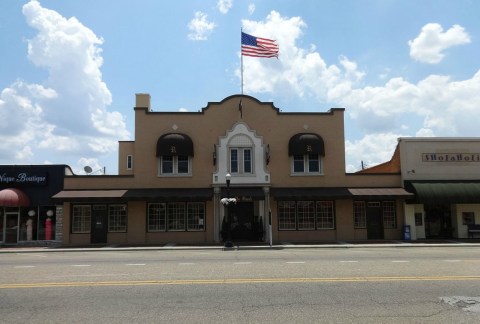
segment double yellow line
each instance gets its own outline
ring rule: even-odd
[[[417,276],[403,276],[381,277],[373,276],[371,277],[349,277],[327,278],[247,278],[215,279],[169,280],[153,280],[131,281],[101,281],[97,282],[93,281],[85,282],[51,282],[0,284],[0,289],[37,288],[73,287],[128,286],[161,285],[204,285],[227,284],[241,284],[264,283],[303,283],[356,282],[385,282],[408,281],[476,281],[480,280],[480,276],[425,276],[421,277]]]

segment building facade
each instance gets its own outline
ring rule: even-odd
[[[151,110],[149,94],[137,94],[135,109],[135,140],[119,142],[119,174],[114,176],[66,176],[64,189],[53,197],[64,212],[63,245],[96,244],[117,244],[218,243],[230,238],[235,242],[311,242],[378,239],[401,239],[404,222],[405,203],[412,195],[402,188],[401,173],[367,174],[346,174],[345,168],[344,108],[335,108],[325,112],[290,113],[281,111],[270,102],[261,102],[247,95],[233,95],[219,102],[211,102],[198,112],[158,112]]]
[[[13,245],[19,244],[30,245],[47,245],[62,241],[63,229],[63,206],[57,206],[51,197],[63,189],[63,182],[66,174],[73,174],[68,166],[64,165],[1,165],[0,170],[0,244]]]
[[[468,226],[474,224],[480,224],[480,138],[400,138],[398,146],[399,151],[402,179],[405,188],[415,194],[415,199],[408,202],[405,209],[406,223],[412,227],[412,238],[417,239],[456,238],[469,238]]]

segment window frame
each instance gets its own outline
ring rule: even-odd
[[[254,175],[254,152],[253,147],[248,146],[244,147],[238,146],[232,146],[228,148],[229,173],[237,175]],[[245,170],[249,169],[249,171]]]
[[[107,233],[126,233],[128,228],[128,219],[127,206],[124,204],[112,204],[108,205],[107,216]],[[113,213],[114,209],[119,209],[115,211],[120,213]]]
[[[366,218],[366,214],[367,206],[366,201],[353,201],[353,207],[354,227],[356,229],[366,229],[367,227]]]
[[[319,154],[295,154],[290,157],[291,163],[291,175],[323,175],[323,157]],[[317,170],[311,171],[312,167],[312,162],[316,162]]]
[[[158,176],[165,177],[173,177],[192,176],[192,160],[191,156],[183,155],[163,155],[158,158]],[[180,172],[181,164],[186,162],[186,164],[182,164],[188,168],[187,172]],[[166,172],[165,167],[167,162],[171,163],[171,172]]]
[[[382,213],[383,227],[385,229],[396,229],[397,227],[396,205],[395,201],[389,200],[387,201],[382,201],[381,205],[382,209]],[[392,225],[387,225],[390,224]]]
[[[72,206],[71,227],[71,234],[91,234],[92,218],[92,205],[88,204],[76,204]],[[78,207],[82,210],[82,214],[76,214]],[[79,221],[75,219],[80,218]]]
[[[283,200],[277,202],[278,222],[278,231],[311,231],[336,230],[336,206],[334,200]],[[325,224],[331,224],[326,227]]]
[[[133,168],[133,155],[127,155],[126,168],[128,170],[132,170]]]
[[[150,202],[147,204],[146,221],[146,229],[148,233],[168,232],[202,232],[206,231],[206,204],[202,201],[181,201],[179,202]],[[152,213],[155,207],[159,209],[157,214]]]

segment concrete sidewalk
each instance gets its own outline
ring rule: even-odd
[[[0,253],[14,253],[57,252],[91,252],[114,251],[138,251],[159,250],[170,251],[193,250],[221,250],[229,251],[240,250],[299,249],[346,248],[409,248],[432,247],[480,247],[480,240],[445,240],[429,241],[425,240],[419,241],[395,241],[389,240],[372,242],[368,241],[350,242],[346,242],[340,241],[324,243],[289,243],[287,242],[270,245],[266,243],[251,244],[243,243],[236,244],[231,248],[225,248],[222,244],[214,245],[179,245],[175,244],[155,245],[107,245],[85,246],[24,246],[20,245],[14,246],[0,246]]]

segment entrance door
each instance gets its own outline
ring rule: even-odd
[[[367,232],[367,239],[384,239],[383,222],[383,218],[381,204],[380,202],[367,202],[366,214]]]
[[[17,212],[7,212],[5,215],[5,243],[8,244],[17,244],[18,240],[19,222],[19,213]]]
[[[92,218],[91,239],[91,243],[107,243],[107,229],[108,231],[107,222],[107,205],[92,205]]]
[[[451,211],[449,205],[437,205],[433,206],[425,206],[426,215],[425,216],[425,229],[427,238],[451,238],[453,233],[453,229],[451,225]]]
[[[231,234],[232,240],[237,241],[250,241],[254,240],[254,209],[253,202],[239,202],[236,204],[231,206],[229,211],[231,219]]]

